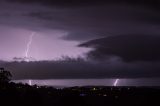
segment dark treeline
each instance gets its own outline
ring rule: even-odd
[[[7,105],[14,106],[65,106],[122,106],[142,106],[160,104],[159,102],[160,92],[160,87],[114,87],[96,86],[92,86],[78,87],[62,88],[64,89],[43,86],[39,86],[35,85],[31,86],[27,84],[22,84],[20,83],[16,84],[12,82],[10,82],[11,74],[7,71],[5,71],[2,67],[0,73],[0,75],[4,77],[2,78],[1,76],[0,87],[0,104],[2,104],[5,106],[9,106]]]
[[[65,88],[61,89],[50,87],[41,86],[41,87],[34,85],[35,86],[30,86],[26,84],[21,84],[9,83],[4,86],[0,86],[0,98],[1,104],[5,104],[5,106],[11,105],[26,106],[33,106],[31,105],[40,106],[122,106],[137,106],[154,105],[158,103],[159,103],[160,91],[160,90],[156,88],[130,87],[88,87],[77,87]]]

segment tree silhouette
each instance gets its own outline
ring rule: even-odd
[[[1,84],[6,83],[8,83],[11,79],[12,76],[10,72],[5,70],[4,68],[0,68],[0,82]]]

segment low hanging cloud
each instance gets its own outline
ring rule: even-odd
[[[141,62],[131,63],[127,63],[120,61],[114,61],[94,62],[81,60],[77,60],[71,59],[72,60],[54,61],[47,61],[27,62],[0,62],[0,66],[5,68],[5,69],[10,71],[12,73],[14,81],[16,79],[87,79],[92,78],[96,79],[109,78],[159,78],[160,76],[160,63],[158,62],[154,62],[154,64],[150,64],[149,62]]]

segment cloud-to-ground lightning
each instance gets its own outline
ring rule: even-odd
[[[29,80],[29,84],[31,87],[32,83],[32,80]]]
[[[30,35],[29,40],[28,44],[27,42],[27,47],[25,51],[25,57],[27,60],[25,61],[29,61],[29,58],[28,60],[29,56],[28,54],[29,54],[30,47],[32,43],[33,39],[34,35],[35,37],[35,32],[34,32]]]
[[[117,85],[119,81],[119,79],[116,79],[113,85],[116,86],[117,86]]]

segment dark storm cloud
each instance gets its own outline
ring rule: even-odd
[[[105,57],[110,56],[117,56],[121,58],[126,61],[159,61],[160,59],[160,40],[160,36],[152,35],[151,36],[147,35],[118,35],[120,36],[116,36],[104,38],[93,40],[80,45],[80,46],[91,47],[95,48],[94,50],[88,53],[89,56],[95,58],[101,59],[105,59]]]
[[[61,39],[70,40],[75,40],[83,42],[88,41],[87,43],[84,43],[80,46],[87,46],[96,49],[90,52],[89,51],[89,56],[96,58],[107,58],[106,61],[96,62],[98,61],[82,61],[74,62],[63,61],[29,62],[1,62],[1,66],[6,68],[12,72],[15,79],[26,79],[30,78],[37,79],[60,78],[128,78],[135,78],[160,77],[160,63],[158,62],[160,59],[160,53],[159,49],[160,45],[159,40],[160,42],[160,17],[159,0],[106,0],[108,1],[100,0],[2,0],[0,3],[0,25],[15,27],[19,28],[30,29],[36,32],[40,31],[53,30],[63,31],[66,32],[66,36],[61,37]]]
[[[134,4],[149,5],[159,5],[160,3],[160,1],[158,0],[5,0],[7,1],[14,2],[29,3],[36,3],[34,2],[41,3],[45,3],[50,5],[57,4],[55,5],[60,4],[58,5],[66,4],[77,5],[75,4],[80,5],[82,2],[82,4],[85,3],[91,4],[93,3],[97,3],[95,4],[100,3],[116,3],[114,2],[119,3],[123,3]]]
[[[125,34],[133,34],[131,33],[140,34],[149,34],[147,33],[154,34],[160,34],[159,30],[157,29],[159,28],[160,16],[157,11],[146,10],[142,8],[130,6],[130,7],[124,5],[120,5],[116,4],[117,5],[110,5],[94,6],[79,8],[78,9],[74,8],[67,8],[60,10],[55,11],[57,12],[41,12],[37,13],[37,12],[28,14],[32,17],[36,19],[42,20],[49,23],[50,24],[46,24],[45,23],[46,27],[66,30],[70,33],[67,36],[63,37],[64,39],[79,40],[93,39],[95,38],[114,35]]]
[[[121,62],[122,61],[116,62],[97,62],[74,60],[67,60],[63,61],[49,61],[29,62],[1,62],[1,67],[3,66],[13,74],[13,79],[60,79],[64,79],[68,78],[69,79],[74,78],[76,79],[81,78],[79,79],[85,78],[83,79],[90,78],[151,78],[155,77],[154,78],[160,77],[160,73],[159,71],[160,67],[160,63],[156,62],[153,64],[152,64],[145,62],[138,62],[133,64]]]
[[[16,26],[23,27],[35,30],[43,30],[47,29],[54,30],[56,29],[61,30],[68,32],[66,36],[62,37],[63,39],[70,40],[88,40],[97,38],[102,37],[114,35],[131,34],[160,34],[159,27],[160,18],[159,9],[157,5],[160,5],[158,0],[154,1],[146,0],[148,1],[140,0],[133,1],[123,0],[113,0],[115,1],[109,0],[106,1],[102,0],[72,0],[26,0],[8,0],[7,4],[3,5],[1,11],[1,16],[0,23]],[[8,4],[15,8],[12,9],[8,8]],[[4,7],[6,9],[4,12]]]

